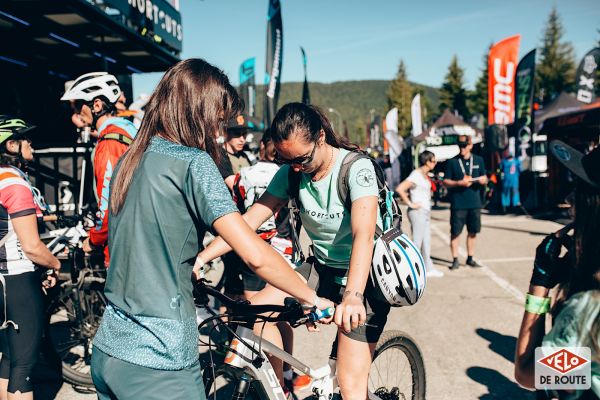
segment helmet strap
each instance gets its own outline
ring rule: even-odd
[[[21,140],[18,140],[18,148],[17,152],[10,151],[6,145],[3,146],[4,156],[7,156],[11,160],[11,164],[18,168],[23,169],[27,168],[27,160],[24,159],[22,155],[22,147]]]
[[[95,98],[92,102],[88,103],[88,105],[90,108],[92,115],[92,126],[95,127],[97,123],[98,119],[105,115],[110,114],[112,114],[114,109],[114,104],[113,106],[109,105],[103,98]],[[102,101],[102,107],[101,111],[97,112],[94,111],[94,101],[98,99]]]

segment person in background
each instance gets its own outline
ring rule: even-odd
[[[519,178],[521,171],[521,163],[514,155],[512,151],[509,151],[506,157],[502,161],[500,165],[500,169],[503,176],[502,183],[501,205],[503,213],[505,213],[511,205],[515,209],[521,206],[519,188]]]
[[[247,117],[243,114],[240,114],[230,120],[228,123],[225,135],[224,149],[225,149],[232,166],[234,174],[237,174],[243,167],[247,167],[253,165],[248,156],[244,151],[244,147],[246,143],[246,136],[249,129]]]
[[[600,399],[600,262],[600,181],[600,148],[596,148],[584,156],[578,151],[559,141],[554,141],[549,144],[551,152],[576,178],[576,186],[574,196],[574,222],[555,233],[548,235],[537,248],[529,289],[526,298],[525,309],[517,341],[515,360],[515,377],[518,383],[527,388],[535,388],[535,347],[588,347],[591,351],[591,390],[573,390],[550,394],[552,398],[569,399]],[[553,313],[553,327],[547,334],[545,327],[547,312]],[[549,293],[557,285],[556,299],[552,309]],[[574,229],[573,237],[567,233]]]
[[[40,239],[37,220],[41,220],[45,204],[39,193],[29,182],[24,170],[28,161],[33,161],[33,150],[28,135],[35,127],[20,119],[0,114],[0,262],[1,286],[3,293],[0,297],[0,308],[3,320],[0,332],[0,350],[2,354],[0,365],[0,399],[33,399],[32,373],[40,352],[44,327],[44,304],[41,287],[48,288],[54,286],[61,263],[48,249]],[[45,280],[41,282],[40,271],[45,271]]]
[[[428,177],[428,173],[434,169],[437,162],[433,153],[429,151],[424,151],[419,156],[419,168],[413,170],[407,178],[397,186],[396,191],[404,202],[408,205],[408,217],[411,223],[412,235],[413,242],[421,252],[425,262],[427,277],[442,277],[444,273],[434,267],[431,258],[431,232],[430,227],[431,205],[431,183]]]
[[[217,165],[226,184],[232,192],[236,176],[242,168],[251,166],[251,162],[243,149],[246,143],[246,136],[248,132],[248,126],[247,117],[242,113],[231,118],[227,123],[224,138],[223,150],[222,154],[224,155]],[[241,274],[245,267],[243,262],[236,252],[229,252],[221,257],[224,265],[225,271],[224,291],[226,295],[236,298],[244,296],[244,285]]]
[[[268,128],[261,138],[259,152],[259,160],[255,165],[242,168],[236,176],[233,191],[233,198],[240,212],[244,213],[266,192],[267,188],[280,167],[274,160],[277,154],[270,130]],[[289,219],[289,209],[285,206],[260,226],[257,231],[260,237],[268,243],[291,263],[294,258],[294,247],[291,236],[292,232]],[[244,290],[244,297],[249,300],[266,286],[266,282],[262,279],[251,269],[243,263],[240,267]],[[309,386],[312,380],[309,376],[296,374],[288,364],[284,364],[283,376],[285,385],[290,392],[296,392]],[[291,354],[293,350],[293,331],[288,323],[278,322],[277,326],[281,334],[285,351]]]
[[[487,183],[486,171],[483,159],[479,156],[472,153],[473,144],[470,136],[460,135],[458,139],[458,145],[460,149],[459,155],[447,161],[443,184],[449,189],[451,208],[450,224],[451,230],[451,250],[453,261],[450,269],[454,270],[460,267],[458,257],[459,237],[465,225],[467,226],[467,250],[468,256],[466,264],[474,268],[482,266],[474,260],[476,235],[481,231],[482,191]]]
[[[98,207],[95,227],[90,230],[89,237],[84,243],[83,251],[90,252],[95,249],[104,253],[104,265],[108,266],[110,261],[107,243],[108,239],[108,217],[109,187],[113,173],[118,161],[136,136],[137,130],[133,123],[126,119],[117,116],[117,104],[122,94],[121,90],[115,77],[105,72],[93,72],[79,76],[64,94],[60,100],[72,102],[81,120],[98,132],[98,142],[94,150],[93,156],[94,174]]]

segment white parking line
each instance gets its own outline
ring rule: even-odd
[[[489,263],[493,263],[497,262],[504,263],[516,262],[529,261],[533,261],[535,257],[514,257],[512,258],[505,258],[485,259],[479,260],[480,262]]]
[[[499,286],[511,295],[520,302],[524,302],[525,298],[524,294],[518,289],[507,281],[499,276],[495,273],[488,267],[480,262],[479,262],[482,266],[481,270],[493,281]],[[431,227],[432,231],[436,233],[446,244],[450,245],[450,237],[446,234],[442,232],[440,228],[432,224]],[[459,255],[462,257],[467,257],[467,253],[465,249],[461,246],[459,246]]]

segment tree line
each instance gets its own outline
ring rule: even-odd
[[[562,92],[572,92],[575,87],[576,62],[573,45],[563,39],[565,31],[555,6],[551,11],[544,29],[540,46],[538,50],[534,99],[541,106],[548,104]],[[482,68],[473,90],[469,90],[465,87],[464,70],[459,63],[458,56],[454,55],[451,61],[439,92],[439,106],[437,110],[424,99],[421,108],[428,111],[424,112],[423,121],[431,121],[438,116],[446,109],[456,112],[468,122],[472,117],[480,115],[487,121],[488,101],[488,55],[493,43],[487,49],[482,58]],[[398,71],[387,92],[389,106],[399,108],[399,133],[404,136],[409,134],[411,127],[411,113],[410,108],[412,99],[419,91],[408,82],[407,73],[404,61],[400,60]],[[600,47],[600,38],[597,45]],[[600,37],[600,28],[598,32]]]

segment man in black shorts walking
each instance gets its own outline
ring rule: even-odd
[[[451,231],[451,249],[453,260],[451,270],[457,269],[459,265],[458,254],[459,237],[465,224],[467,225],[467,250],[468,256],[466,264],[472,267],[482,267],[473,258],[475,250],[475,239],[481,228],[482,191],[487,183],[487,179],[484,162],[482,158],[471,153],[473,145],[470,136],[460,135],[458,139],[458,145],[460,149],[460,154],[454,158],[448,161],[443,182],[449,189],[451,205],[451,215],[450,219]]]

